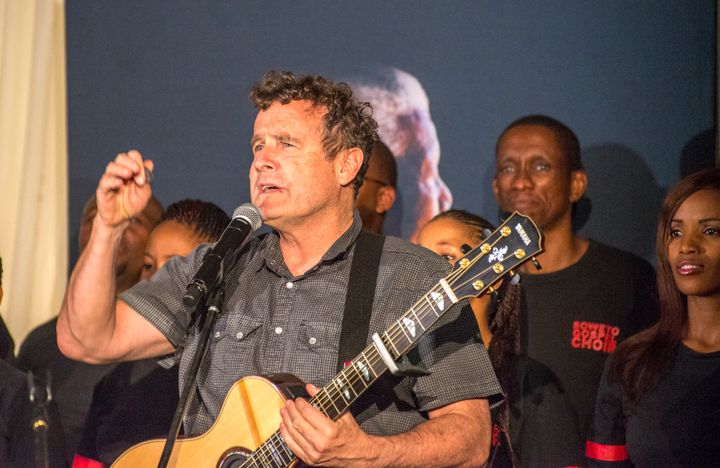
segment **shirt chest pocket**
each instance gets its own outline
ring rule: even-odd
[[[241,378],[254,373],[250,363],[255,361],[253,353],[257,351],[262,322],[256,318],[243,315],[237,315],[230,317],[224,329],[216,328],[212,338],[212,361],[210,381],[218,388],[226,391],[233,383]]]
[[[307,381],[323,383],[334,375],[336,369],[340,330],[340,324],[336,323],[303,321],[299,326],[295,347],[296,351],[289,356],[289,369],[300,375]]]
[[[302,322],[299,327],[298,336],[299,346],[311,351],[321,352],[330,351],[337,353],[340,331],[339,325],[334,323],[316,322]]]

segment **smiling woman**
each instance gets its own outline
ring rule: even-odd
[[[667,196],[661,209],[657,231],[657,256],[661,313],[659,323],[619,345],[604,372],[596,405],[594,428],[587,445],[587,454],[592,466],[606,466],[610,463],[632,466],[716,466],[720,460],[720,421],[716,399],[720,391],[720,169],[708,169],[689,176],[680,182]]]

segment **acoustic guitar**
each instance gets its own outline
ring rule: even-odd
[[[458,261],[449,275],[441,280],[383,333],[374,335],[372,342],[309,401],[329,418],[335,420],[386,371],[393,370],[396,362],[415,345],[417,341],[450,307],[461,299],[473,297],[492,291],[492,287],[504,276],[542,251],[542,235],[531,218],[515,212],[480,245]],[[195,437],[180,438],[176,441],[168,467],[288,467],[301,463],[288,448],[280,435],[280,409],[287,399],[305,395],[304,383],[291,374],[276,374],[262,377],[250,376],[237,381],[228,392],[216,421],[206,433]],[[157,466],[165,443],[162,438],[141,443],[127,450],[114,462],[113,467],[130,468]]]

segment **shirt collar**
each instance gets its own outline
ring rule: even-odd
[[[358,210],[354,208],[353,213],[353,221],[351,225],[331,246],[322,257],[317,265],[306,272],[309,273],[314,271],[318,265],[332,262],[342,258],[346,257],[351,248],[354,244],[362,228],[362,222]],[[286,266],[279,247],[279,235],[274,229],[263,238],[260,250],[262,253],[262,262],[258,265],[257,272],[264,266],[274,273],[280,276],[290,276],[289,272]]]

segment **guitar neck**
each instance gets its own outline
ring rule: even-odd
[[[340,416],[388,369],[375,343],[371,343],[309,401],[329,418],[335,420]],[[379,336],[393,359],[398,360],[412,348],[418,339],[458,300],[447,286],[444,279],[418,301],[398,320]]]

